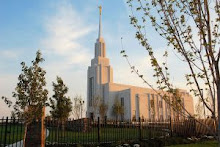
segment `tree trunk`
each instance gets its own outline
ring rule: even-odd
[[[45,120],[45,107],[43,107],[42,110],[41,124],[41,147],[44,147],[45,146],[46,136]]]
[[[25,147],[25,143],[27,131],[27,124],[25,124],[25,128],[23,140],[23,147]]]
[[[62,135],[63,139],[65,136],[65,121],[63,119],[61,122]]]
[[[218,110],[218,115],[217,120],[218,118],[218,125],[217,123],[218,129],[218,139],[219,145],[217,146],[220,146],[220,118],[219,120],[220,112],[220,79],[217,83],[217,96]]]
[[[57,120],[56,135],[56,142],[58,142],[59,136],[58,137],[59,129],[59,120]]]

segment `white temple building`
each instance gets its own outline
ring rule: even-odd
[[[101,99],[108,107],[106,115],[108,119],[115,119],[115,115],[112,110],[114,105],[115,101],[119,102],[122,107],[123,105],[124,112],[120,118],[125,120],[130,119],[137,119],[140,117],[144,119],[163,120],[170,119],[170,116],[174,116],[171,118],[175,118],[177,116],[174,111],[171,110],[168,104],[166,104],[164,100],[156,92],[149,88],[145,88],[128,85],[114,83],[113,78],[113,70],[110,64],[110,60],[106,56],[106,47],[104,39],[102,35],[101,13],[101,8],[100,6],[99,23],[99,30],[98,37],[95,44],[95,53],[94,57],[91,61],[91,65],[88,67],[87,80],[87,117],[97,119],[93,117],[99,117],[99,113],[95,107],[94,109],[94,101],[95,97],[100,97]],[[186,110],[192,114],[194,114],[193,101],[192,97],[184,90],[180,90],[182,97],[182,102]]]

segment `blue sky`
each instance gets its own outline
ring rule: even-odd
[[[134,38],[135,30],[130,24],[129,19],[129,10],[124,0],[103,0],[98,2],[97,0],[37,0],[33,1],[27,0],[22,0],[16,1],[8,0],[6,1],[0,1],[0,56],[0,96],[11,97],[17,82],[17,78],[21,71],[20,63],[24,61],[29,65],[34,58],[35,54],[38,49],[42,51],[45,61],[42,65],[47,72],[47,87],[50,92],[49,96],[52,96],[52,81],[55,81],[57,75],[62,77],[64,81],[69,88],[69,96],[82,95],[86,100],[86,85],[87,69],[94,54],[94,44],[98,34],[98,5],[102,3],[103,11],[102,22],[103,26],[102,33],[106,43],[107,55],[113,68],[114,74],[114,81],[118,83],[131,84],[146,87],[141,80],[131,73],[125,59],[121,58],[120,51],[121,47],[120,38],[123,37],[124,46],[132,63],[137,66],[142,73],[147,77],[147,80],[153,83],[152,70],[147,53],[139,44],[137,40]],[[184,65],[180,67],[181,63],[173,54],[169,60],[171,64],[171,74],[174,82],[179,88],[184,88],[183,80],[184,76],[180,74],[187,69]],[[158,57],[162,56],[161,50],[167,47],[158,37],[158,35],[149,28],[150,39],[152,44],[156,49],[156,53]],[[9,115],[10,111],[1,100],[0,117]],[[177,66],[179,73],[176,73]]]

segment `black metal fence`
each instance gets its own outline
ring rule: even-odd
[[[102,121],[98,118],[97,122],[90,119],[85,119],[73,120],[61,121],[48,119],[45,121],[47,130],[48,130],[46,136],[47,136],[46,143],[47,145],[54,144],[87,144],[108,143],[120,141],[137,140],[147,139],[155,137],[168,137],[170,133],[170,122],[153,122],[145,121],[140,119],[136,122],[128,121],[120,121],[110,120],[106,121],[106,120]]]
[[[208,125],[211,129],[211,130],[206,129],[206,127],[194,119],[187,119],[180,121],[173,121],[169,120],[165,121],[155,122],[139,119],[138,121],[129,121],[103,120],[98,119],[97,122],[87,118],[76,120],[71,119],[64,121],[60,121],[52,119],[46,119],[44,123],[45,123],[46,132],[46,145],[56,145],[65,144],[69,145],[74,144],[91,144],[108,143],[121,141],[138,140],[143,140],[157,137],[161,137],[163,138],[173,136],[184,136],[182,137],[199,136],[207,134],[213,135],[211,134],[215,131],[216,125],[212,119],[200,120],[202,122]],[[5,117],[5,118],[0,119],[0,146],[4,147],[10,145],[14,147],[20,146],[19,147],[23,146],[23,140],[25,132],[24,120]]]
[[[0,146],[4,146],[3,147],[10,145],[14,147],[18,147],[17,146],[21,147],[23,146],[24,128],[24,120],[22,119],[18,119],[6,117],[7,118],[2,117],[4,118],[0,119]]]

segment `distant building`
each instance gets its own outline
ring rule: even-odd
[[[109,63],[109,59],[106,56],[106,48],[104,38],[102,37],[101,13],[101,6],[100,8],[99,25],[99,29],[98,38],[95,44],[95,55],[91,62],[91,66],[88,67],[87,84],[87,116],[96,119],[94,116],[99,116],[98,111],[94,112],[94,101],[95,97],[100,97],[103,102],[108,105],[108,108],[106,116],[110,119],[114,119],[115,117],[112,109],[116,100],[122,105],[124,109],[124,113],[120,117],[120,119],[136,119],[136,120],[140,117],[144,119],[159,120],[164,120],[172,118],[173,119],[181,119],[178,114],[174,112],[164,100],[154,91],[152,89],[133,86],[114,83],[113,80],[113,70]],[[182,97],[182,102],[186,110],[192,114],[194,114],[193,101],[192,97],[184,90],[180,90]]]

